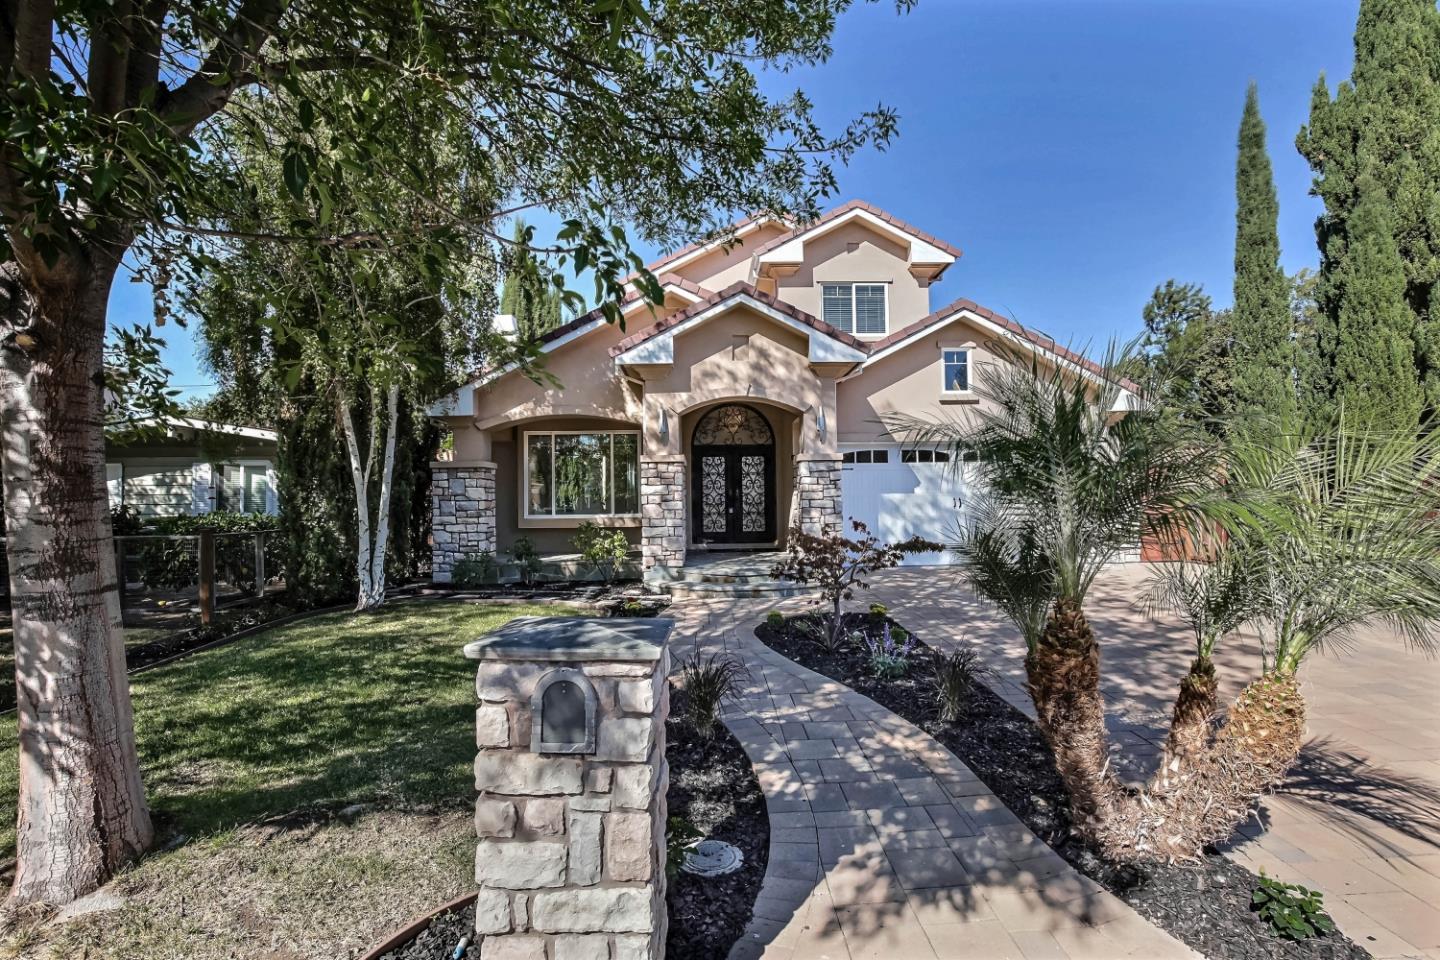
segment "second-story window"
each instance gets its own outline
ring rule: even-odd
[[[828,323],[844,331],[861,335],[884,335],[888,330],[886,289],[884,284],[845,283],[841,284],[822,284],[822,318]]]
[[[942,356],[943,366],[943,389],[945,393],[964,393],[970,391],[969,351],[964,349],[945,349]]]

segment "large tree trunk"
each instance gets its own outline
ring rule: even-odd
[[[102,357],[108,294],[118,262],[78,258],[52,272],[44,288],[24,290],[15,263],[0,264],[0,304],[5,312],[0,354],[0,427],[3,431],[4,505],[11,594],[19,727],[19,798],[16,872],[10,898],[23,902],[67,903],[94,890],[151,843],[153,833],[142,789],[133,730],[104,466]]]
[[[1109,773],[1103,699],[1099,690],[1100,652],[1089,624],[1077,602],[1060,599],[1052,611],[1034,653],[1027,657],[1027,686],[1035,706],[1039,727],[1056,758],[1057,769],[1069,792],[1073,827],[1084,837],[1097,838],[1114,804],[1117,788],[1114,777]]]

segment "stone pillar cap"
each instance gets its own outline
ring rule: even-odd
[[[674,623],[670,618],[604,618],[577,616],[530,616],[517,618],[480,638],[465,645],[464,654],[468,659],[485,660],[578,661],[628,661],[653,662],[660,659]]]

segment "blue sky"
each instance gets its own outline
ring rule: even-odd
[[[866,151],[840,172],[838,201],[862,197],[963,248],[965,255],[931,293],[936,305],[963,295],[1078,346],[1134,334],[1140,328],[1140,310],[1155,285],[1169,277],[1202,283],[1220,306],[1231,301],[1235,141],[1246,85],[1257,81],[1279,196],[1282,261],[1288,272],[1317,262],[1312,225],[1320,206],[1308,193],[1311,172],[1292,144],[1307,116],[1312,86],[1322,70],[1333,85],[1349,75],[1357,0],[923,0],[905,16],[885,0],[854,9],[840,20],[833,59],[821,66],[770,78],[773,93],[803,87],[831,128],[881,101],[899,109],[900,137],[887,152]],[[198,369],[190,333],[167,325],[167,361],[186,395],[209,393],[208,375]],[[146,321],[150,312],[148,291],[121,278],[112,297],[111,323]]]

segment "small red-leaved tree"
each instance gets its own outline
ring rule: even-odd
[[[906,555],[942,551],[944,545],[915,537],[893,544],[883,542],[869,531],[866,524],[852,518],[850,522],[856,536],[851,538],[839,533],[815,535],[806,532],[797,523],[788,534],[788,557],[773,568],[771,576],[818,587],[826,601],[830,602],[829,633],[831,644],[837,643],[842,629],[841,602],[852,597],[854,589],[869,587],[864,578],[875,572],[897,566]]]

